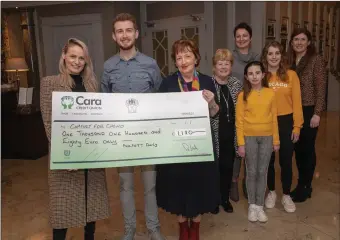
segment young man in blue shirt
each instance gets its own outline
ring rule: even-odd
[[[113,23],[113,31],[112,36],[114,40],[120,48],[120,52],[107,60],[104,65],[104,72],[102,77],[101,86],[102,92],[109,93],[146,93],[157,92],[162,81],[160,70],[155,60],[141,53],[136,49],[135,44],[139,34],[136,22],[135,17],[127,13],[120,13],[115,19]],[[136,230],[136,211],[134,197],[134,167],[122,167],[118,169],[120,179],[120,197],[122,205],[125,224],[125,234],[122,240],[133,240]],[[147,227],[152,240],[164,240],[164,238],[160,233],[160,225],[158,215],[158,208],[156,198],[155,189],[156,175],[155,166],[141,166],[144,188],[145,215]]]

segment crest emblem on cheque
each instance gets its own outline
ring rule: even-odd
[[[70,156],[71,152],[70,150],[64,150],[64,156]]]
[[[127,100],[126,101],[126,107],[128,108],[128,112],[131,113],[135,113],[137,112],[137,108],[139,104],[137,99],[131,98]]]
[[[71,109],[74,104],[74,98],[70,96],[63,96],[61,99],[61,105],[62,105],[64,109]]]

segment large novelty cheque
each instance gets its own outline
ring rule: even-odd
[[[50,169],[81,169],[119,167],[128,166],[210,161],[214,160],[209,114],[207,102],[203,99],[201,90],[196,92],[173,93],[127,94],[61,92],[53,92],[51,151],[50,164]]]

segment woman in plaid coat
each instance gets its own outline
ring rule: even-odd
[[[52,170],[48,169],[49,199],[50,221],[53,228],[53,240],[63,240],[66,238],[67,228],[84,226],[84,240],[94,240],[95,224],[96,220],[104,219],[110,217],[110,210],[106,184],[105,169],[65,170]],[[59,64],[59,75],[45,77],[41,80],[40,97],[40,105],[44,124],[47,137],[50,143],[51,137],[52,91],[71,92],[98,92],[98,86],[94,75],[92,63],[88,53],[88,49],[86,45],[77,39],[70,38],[63,49]]]

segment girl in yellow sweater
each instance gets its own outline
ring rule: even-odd
[[[277,101],[279,134],[280,142],[279,161],[281,169],[281,179],[283,194],[281,202],[286,212],[295,212],[296,208],[294,203],[290,195],[292,180],[292,160],[294,148],[294,143],[298,141],[303,121],[303,116],[301,99],[300,82],[298,77],[295,71],[287,70],[284,61],[282,53],[284,48],[282,46],[277,40],[269,43],[264,47],[261,60],[265,67],[267,73],[266,77],[269,83],[269,87],[275,91]],[[267,182],[269,192],[265,201],[266,208],[274,208],[277,196],[275,190],[275,155],[273,152],[269,166]]]
[[[267,173],[268,167],[273,150],[278,152],[280,144],[278,132],[276,99],[274,91],[268,87],[268,83],[265,77],[265,68],[261,62],[255,61],[247,64],[244,70],[245,77],[244,82],[243,91],[239,94],[236,107],[236,127],[238,147],[238,152],[241,157],[245,157],[246,169],[247,174],[246,179],[249,206],[248,213],[248,220],[252,222],[259,221],[265,223],[268,219],[263,209],[267,178]]]

